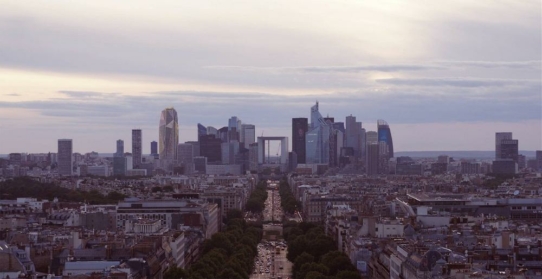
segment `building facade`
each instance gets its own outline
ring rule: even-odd
[[[248,148],[249,144],[255,143],[256,136],[255,138],[255,125],[249,124],[242,124],[241,127],[241,133],[240,140],[244,145],[245,148]]]
[[[495,158],[498,159],[502,159],[501,154],[501,148],[500,148],[502,139],[503,140],[511,140],[512,138],[512,132],[497,132],[495,135]]]
[[[163,167],[170,168],[176,160],[177,156],[177,149],[179,141],[179,133],[177,111],[173,108],[167,108],[162,111],[160,119],[159,134],[159,140],[158,144],[159,150],[159,155],[161,163],[163,163]]]
[[[142,131],[139,129],[133,129],[132,132],[132,147],[133,165],[135,169],[139,168],[142,161]]]
[[[385,142],[388,146],[388,153],[390,158],[394,158],[394,150],[392,137],[390,128],[387,122],[383,120],[379,120],[377,121],[378,133],[378,141],[381,142]]]
[[[518,163],[518,156],[519,150],[518,152],[519,146],[519,141],[514,139],[505,139],[500,141],[500,158],[498,159],[511,159],[517,163]]]
[[[306,134],[306,164],[329,164],[329,156],[330,140],[332,128],[331,124],[325,121],[319,111],[319,106],[318,102],[313,106],[311,108],[311,121],[309,130]]]
[[[301,164],[306,164],[306,134],[308,130],[308,118],[292,118],[292,151],[297,154],[297,162]]]
[[[58,142],[58,167],[57,167],[59,175],[67,176],[71,176],[73,173],[73,143],[71,139],[59,139]]]
[[[116,146],[116,153],[113,155],[118,156],[120,155],[123,156],[124,152],[124,141],[119,139],[118,141],[117,139]]]

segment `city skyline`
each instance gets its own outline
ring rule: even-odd
[[[178,129],[178,140],[179,144],[184,142],[197,141],[200,128],[204,126],[197,122],[195,127],[182,129],[180,124],[177,119]],[[380,123],[389,129],[388,123],[381,119],[379,119],[375,123],[362,122],[364,127],[373,126],[372,128],[368,129],[363,128],[364,131],[374,133],[376,139],[378,137],[378,128]],[[152,154],[150,145],[156,141],[152,135],[149,140],[137,143],[136,146],[141,146],[142,154],[146,155],[150,155]],[[77,150],[72,151],[75,153],[86,153],[91,151],[109,154],[107,153],[116,154],[115,146],[109,143],[105,143],[100,146],[107,146],[106,148],[112,150],[85,150],[81,151]],[[399,150],[398,152],[434,151],[491,151],[491,149],[456,149],[458,150],[444,149],[439,150],[436,149],[432,150]],[[344,119],[335,116],[335,121],[344,124],[348,123],[348,119],[353,117],[354,121],[356,120],[356,116],[351,114],[345,116]],[[291,118],[288,134],[282,135],[273,135],[276,136],[284,136],[288,137],[291,147],[292,143],[292,120],[298,118],[297,117]],[[131,138],[130,145],[134,146],[133,138],[135,132],[139,133],[139,138],[141,138],[142,129],[129,129],[129,133]],[[18,150],[4,153],[0,153],[1,154],[6,155],[10,153],[24,152],[25,153],[41,153],[54,152],[54,150],[30,152],[22,150]],[[258,129],[258,125],[250,124],[242,124],[254,127],[254,130],[259,132],[255,132],[255,138],[261,136],[262,129]],[[491,136],[494,143],[496,134],[512,134],[512,132],[494,132]],[[228,127],[229,124],[228,115],[224,119],[225,126],[216,125],[217,128],[224,127]],[[484,144],[495,151],[495,146],[489,142]],[[176,110],[173,108],[167,108],[162,110],[161,117],[163,117],[166,110]],[[520,147],[520,150],[529,151],[534,151],[540,149],[533,149],[531,150],[526,148]],[[117,139],[116,147],[118,150],[119,140],[120,140],[124,143],[124,139]],[[318,103],[311,108],[311,114],[314,107],[318,108]],[[194,138],[187,136],[193,133],[195,134]],[[157,130],[156,140],[160,137]],[[309,113],[309,117],[304,117],[310,121],[311,117]],[[158,126],[163,126],[162,119],[161,121]],[[148,149],[144,147],[149,145]],[[330,114],[329,117],[333,117]],[[394,134],[395,134],[395,127],[394,130]],[[233,117],[237,119],[234,115]]]
[[[6,3],[0,13],[0,77],[0,153],[54,151],[57,138],[73,138],[76,152],[96,151],[113,153],[110,142],[130,139],[130,129],[139,128],[144,132],[143,153],[150,153],[148,142],[157,139],[156,116],[165,107],[173,106],[179,111],[180,142],[196,140],[195,124],[222,125],[224,118],[234,115],[256,126],[256,135],[288,136],[291,118],[308,117],[307,105],[317,100],[326,106],[321,115],[343,120],[349,114],[355,115],[368,131],[376,131],[376,121],[381,118],[393,125],[394,151],[442,150],[490,150],[495,131],[511,131],[521,142],[520,150],[542,149],[541,20],[540,1],[454,1],[445,5],[420,1],[344,1],[331,5],[325,2],[303,1],[276,3],[268,7],[257,2],[245,3],[242,8],[220,2],[186,3],[171,1],[152,3],[133,1],[129,5],[99,1],[80,3],[18,1]]]

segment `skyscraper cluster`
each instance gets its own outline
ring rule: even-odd
[[[310,124],[307,118],[292,118],[292,151],[296,154],[298,164],[313,164],[326,165],[334,167],[352,163],[364,166],[366,171],[369,175],[384,174],[388,172],[389,159],[394,157],[393,141],[389,125],[383,120],[378,120],[378,127],[377,131],[367,131],[362,127],[362,123],[356,121],[356,117],[351,115],[346,117],[346,125],[342,122],[335,122],[335,118],[331,117],[323,117],[319,110],[319,102],[311,107],[310,116]]]
[[[255,143],[255,125],[249,124],[245,124],[237,116],[232,116],[228,121],[228,125],[218,129],[211,126],[206,126],[200,123],[197,124],[197,141],[193,142],[187,142],[179,145],[178,165],[182,168],[184,173],[190,173],[194,172],[205,173],[208,165],[216,169],[220,166],[235,166],[235,172],[240,172],[248,168],[248,149],[250,145]]]

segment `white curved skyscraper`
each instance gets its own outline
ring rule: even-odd
[[[171,168],[173,164],[177,157],[177,148],[179,141],[179,132],[177,112],[174,108],[165,108],[161,113],[160,120],[158,149],[159,147],[159,158],[163,167]]]

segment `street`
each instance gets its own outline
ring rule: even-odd
[[[291,277],[292,263],[286,259],[287,249],[287,245],[280,235],[280,239],[273,239],[273,241],[263,240],[258,246],[258,255],[255,260],[255,269],[250,278],[255,279],[285,279]],[[276,184],[270,184],[275,186],[275,190],[268,189],[268,197],[265,203],[265,208],[263,212],[263,222],[269,222],[278,223],[282,222],[284,215],[281,205],[279,193],[276,189]]]

